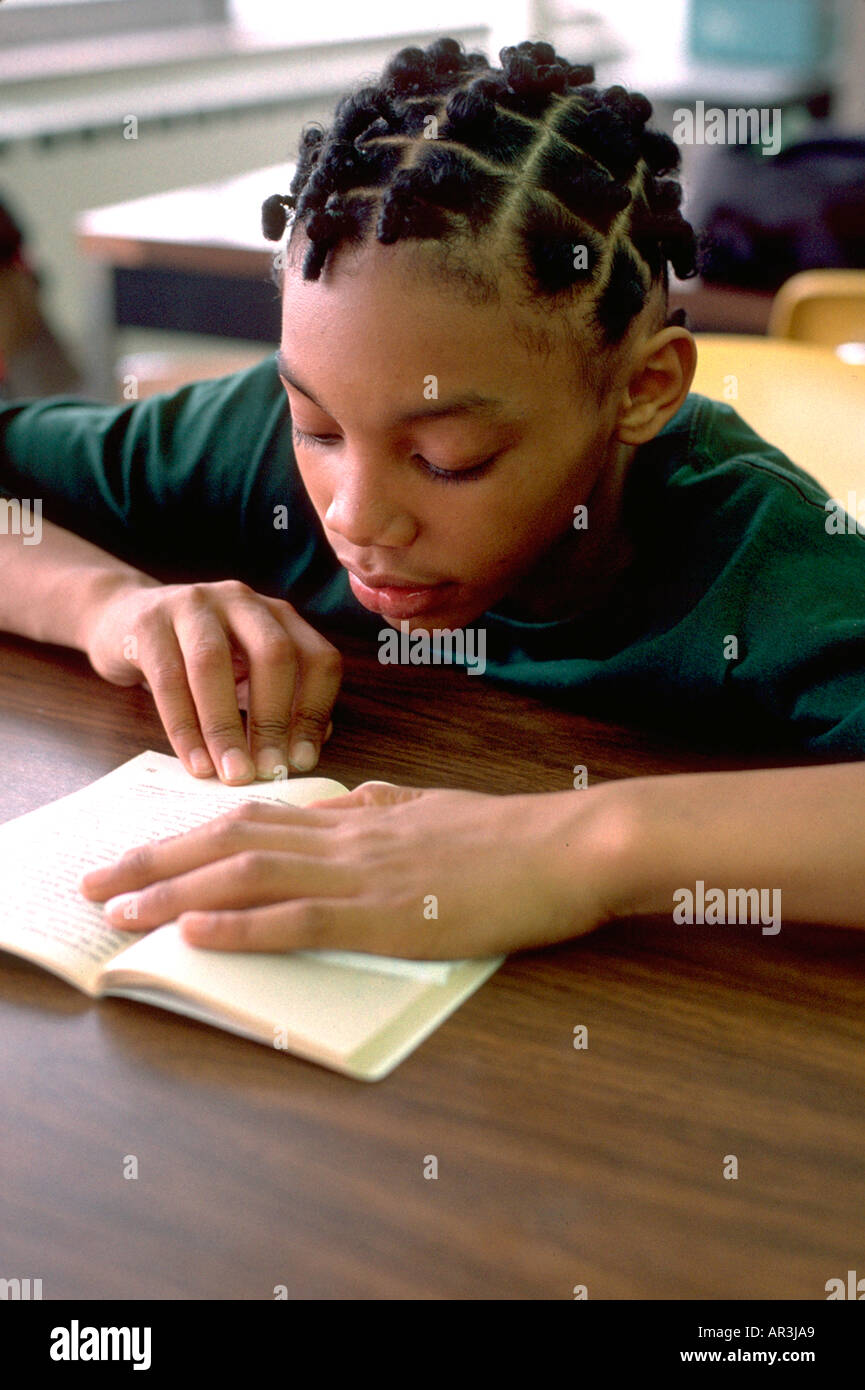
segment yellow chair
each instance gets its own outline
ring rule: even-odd
[[[819,269],[795,274],[783,284],[773,300],[767,331],[770,336],[842,349],[841,357],[861,361],[865,360],[865,270]],[[844,352],[845,345],[853,345]]]
[[[698,364],[691,391],[730,404],[764,439],[778,447],[795,463],[815,477],[832,496],[845,503],[848,490],[856,490],[865,498],[865,367],[840,360],[830,348],[748,335],[694,334],[698,349]]]

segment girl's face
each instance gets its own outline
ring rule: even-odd
[[[576,392],[572,360],[564,348],[546,358],[517,341],[511,304],[476,307],[446,286],[413,244],[339,249],[318,281],[304,281],[294,255],[285,267],[280,371],[290,404],[297,461],[305,487],[359,602],[394,626],[406,618],[414,628],[466,626],[505,597],[530,603],[547,560],[559,601],[567,600],[569,558],[604,520],[604,507],[589,511],[589,531],[574,529],[574,507],[587,502],[615,452],[615,406]]]

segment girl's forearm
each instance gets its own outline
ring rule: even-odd
[[[620,917],[687,911],[686,889],[704,904],[711,889],[719,889],[731,903],[730,890],[767,890],[766,903],[777,889],[780,919],[865,928],[865,896],[861,882],[865,855],[865,762],[736,772],[646,777],[606,785],[616,803],[618,889],[614,909]]]
[[[121,585],[156,585],[156,580],[71,532],[39,517],[26,534],[20,525],[16,532],[8,525],[0,527],[0,630],[37,640],[86,650],[88,622],[96,607]]]

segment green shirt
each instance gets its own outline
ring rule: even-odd
[[[828,530],[825,489],[757,434],[728,406],[692,394],[657,437],[637,451],[625,488],[625,517],[635,539],[635,559],[600,612],[552,623],[523,623],[488,612],[472,626],[486,629],[486,677],[563,702],[572,710],[610,720],[669,729],[699,745],[812,752],[828,759],[865,756],[865,537]],[[305,493],[295,462],[287,401],[271,356],[249,370],[120,407],[62,397],[0,406],[0,494],[42,500],[43,516],[144,570],[172,580],[239,578],[264,594],[288,598],[309,621],[337,619],[368,633],[373,647],[386,623],[357,603]]]

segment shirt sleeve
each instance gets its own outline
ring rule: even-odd
[[[291,443],[290,413],[271,355],[251,369],[122,406],[106,405],[63,397],[9,403],[0,408],[0,495],[40,502],[43,518],[79,535],[138,568],[165,580],[241,578],[263,592],[281,593],[308,570],[321,546],[320,528],[299,476]]]
[[[760,569],[743,553],[739,585],[749,594],[743,621],[747,644],[730,672],[731,683],[745,687],[768,718],[785,722],[798,746],[810,752],[835,758],[865,758],[865,537],[856,532],[825,530],[834,514],[807,498],[767,503],[759,544]]]

